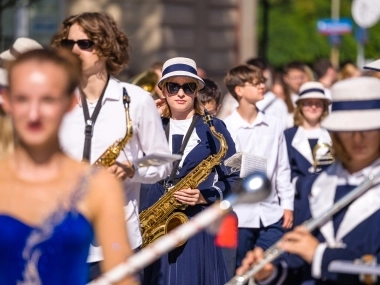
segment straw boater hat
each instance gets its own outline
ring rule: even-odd
[[[32,39],[22,37],[17,39],[14,43],[11,48],[5,51],[0,54],[0,58],[3,60],[11,61],[16,59],[19,55],[28,51],[36,49],[42,49],[43,47],[36,41]]]
[[[331,112],[322,123],[322,127],[323,127],[330,131],[363,131],[367,130],[380,129],[380,80],[373,77],[359,77],[355,78],[345,79],[334,84],[331,90],[333,102]]]
[[[197,67],[195,61],[191,59],[182,57],[178,57],[167,60],[164,64],[163,66],[162,77],[161,79],[158,83],[158,87],[162,89],[162,82],[168,78],[176,76],[180,76],[191,77],[197,80],[199,86],[199,90],[203,88],[205,84],[203,80],[197,75]]]
[[[300,88],[299,95],[296,101],[297,102],[304,99],[310,99],[308,98],[316,99],[320,99],[327,100],[330,105],[332,101],[325,96],[324,87],[322,83],[318,82],[307,82],[303,84],[302,84]]]

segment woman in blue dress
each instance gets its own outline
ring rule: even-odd
[[[315,161],[321,160],[322,157],[330,153],[328,147],[331,147],[331,139],[327,130],[321,127],[321,122],[328,114],[331,101],[324,95],[324,88],[322,84],[318,82],[308,82],[301,85],[299,96],[296,102],[296,107],[294,113],[294,127],[288,129],[284,132],[287,145],[288,157],[291,170],[291,180],[296,190],[298,182],[302,184],[302,180],[307,177],[320,173],[324,168],[325,170],[332,161],[323,160],[324,165],[315,165]],[[301,218],[300,213],[307,204],[307,196],[303,195],[302,190],[296,192],[294,200],[294,226],[299,225]],[[324,146],[313,155],[314,150],[317,145],[324,145]]]
[[[108,270],[125,260],[131,253],[124,221],[122,188],[118,180],[103,170],[93,169],[88,165],[73,160],[61,152],[58,137],[59,128],[64,115],[76,104],[74,92],[81,74],[79,60],[71,55],[45,50],[34,50],[21,55],[9,66],[9,88],[4,97],[3,107],[12,119],[17,137],[15,151],[0,162],[0,280],[1,285],[28,284],[56,284],[85,285],[88,277],[88,267],[86,263],[90,244],[95,236],[103,248],[105,258],[102,266],[103,270]],[[127,278],[122,284],[137,284],[133,279]]]
[[[163,121],[167,134],[169,145],[173,153],[178,153],[184,138],[194,118],[200,115],[200,119],[196,122],[184,151],[183,156],[173,180],[174,184],[183,178],[205,159],[219,151],[219,141],[212,134],[209,127],[202,118],[204,113],[203,108],[197,98],[197,91],[203,88],[204,82],[197,74],[195,61],[187,58],[173,58],[165,62],[163,69],[163,76],[158,85],[162,90],[167,107],[163,114]],[[224,284],[228,279],[224,260],[221,249],[215,246],[214,237],[206,232],[200,232],[185,243],[164,256],[144,271],[144,284],[159,285],[193,285]],[[175,197],[178,201],[188,206],[183,212],[190,218],[202,211],[208,206],[228,193],[238,177],[237,173],[229,174],[230,170],[220,164],[215,169],[196,189],[182,189],[176,192]],[[223,122],[214,118],[214,123],[216,131],[223,135],[228,145],[228,149],[225,158],[229,157],[236,152],[234,143]],[[150,188],[145,205],[145,209],[154,204],[166,191],[161,184],[157,183]]]
[[[336,160],[329,168],[317,176],[306,178],[302,184],[303,190],[308,197],[308,205],[303,214],[304,220],[321,216],[339,200],[364,182],[371,175],[380,172],[380,80],[368,77],[342,80],[332,87],[332,113],[322,122],[322,126],[330,131],[333,143],[333,148]],[[361,284],[362,280],[356,275],[350,275],[329,271],[329,264],[335,260],[342,260],[353,261],[365,255],[374,255],[379,261],[380,255],[380,187],[379,182],[375,181],[374,185],[365,193],[337,213],[312,233],[307,232],[305,228],[301,226],[284,235],[280,247],[291,255],[283,255],[275,265],[269,264],[255,277],[267,284],[345,284]],[[262,250],[256,249],[249,253],[237,273],[241,274],[252,264],[262,258]],[[376,282],[371,284],[379,284],[380,278]]]

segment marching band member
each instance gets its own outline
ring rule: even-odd
[[[123,102],[123,87],[131,98],[130,109],[130,115],[133,126],[133,137],[121,152],[115,164],[109,167],[108,171],[124,181],[124,189],[128,204],[125,208],[125,217],[129,231],[129,238],[133,249],[137,249],[142,244],[138,214],[138,202],[141,183],[153,183],[167,176],[170,170],[170,164],[138,169],[133,166],[133,162],[145,155],[156,153],[170,153],[155,104],[150,94],[137,86],[119,81],[115,77],[129,61],[129,45],[127,37],[116,25],[115,21],[105,13],[90,12],[68,17],[60,29],[53,37],[51,41],[52,47],[56,49],[68,49],[82,60],[82,68],[83,74],[80,80],[80,94],[77,105],[64,119],[60,134],[61,143],[64,150],[75,159],[81,160],[85,157],[92,164],[117,140],[123,138],[126,133],[126,121],[125,108]],[[89,260],[92,264],[92,276],[96,277],[99,273],[99,262],[102,258],[100,247],[92,247]],[[86,127],[91,127],[92,131],[90,139],[92,147],[84,147]]]
[[[204,109],[197,97],[197,92],[204,87],[204,82],[197,74],[196,63],[191,59],[178,57],[167,60],[163,67],[162,77],[158,84],[166,100],[167,107],[162,114],[164,126],[167,135],[170,148],[174,154],[184,148],[182,159],[177,170],[174,174],[173,184],[182,179],[204,160],[219,151],[220,143],[212,134],[209,127],[203,120]],[[214,237],[203,231],[191,238],[183,245],[166,254],[144,271],[144,284],[155,285],[207,285],[211,284],[220,285],[225,283],[229,279],[221,249],[214,244]],[[233,184],[238,177],[236,173],[230,174],[226,167],[218,165],[215,169],[219,179],[214,183],[215,173],[211,173],[205,181],[198,185],[198,189],[180,189],[174,195],[177,200],[188,207],[183,211],[188,217],[192,217],[214,202],[220,199],[229,192]],[[235,146],[223,122],[215,118],[213,118],[216,131],[223,135],[228,145],[228,149],[225,158],[235,154]],[[146,208],[152,205],[166,192],[162,184],[158,183],[151,187],[147,197]],[[188,133],[189,139],[187,144],[182,142]]]
[[[324,93],[324,88],[322,84],[318,82],[306,82],[301,86],[299,95],[296,101],[296,107],[294,113],[294,127],[286,130],[284,134],[287,145],[288,155],[291,171],[291,180],[294,186],[296,186],[297,181],[302,183],[300,178],[307,177],[327,167],[327,165],[319,166],[314,170],[314,162],[313,151],[318,144],[325,143],[331,146],[331,139],[328,131],[320,127],[321,122],[328,114],[328,108],[331,101],[327,99]],[[294,201],[294,224],[298,226],[298,213],[301,207],[306,203],[302,201],[300,196],[296,193]],[[327,149],[321,149],[318,153],[322,151]]]
[[[75,92],[81,73],[79,60],[70,54],[64,54],[46,50],[34,50],[19,56],[9,67],[9,87],[4,97],[4,108],[11,118],[18,138],[14,152],[0,162],[0,279],[2,285],[27,284],[60,284],[85,285],[88,277],[88,266],[86,262],[91,241],[95,235],[102,246],[105,258],[103,266],[106,271],[115,266],[132,254],[129,244],[124,220],[122,184],[116,178],[103,170],[91,168],[70,158],[61,151],[58,135],[61,122],[65,114],[76,104]],[[129,277],[119,284],[138,284]]]
[[[233,208],[238,217],[238,242],[236,268],[240,266],[242,260],[248,251],[257,246],[268,248],[283,236],[284,229],[292,227],[293,217],[293,207],[294,189],[290,182],[290,171],[282,123],[278,117],[261,112],[256,106],[257,102],[263,99],[265,91],[265,79],[260,68],[248,65],[239,65],[229,71],[225,77],[224,81],[229,91],[239,102],[238,108],[228,117],[224,120],[237,146],[238,151],[250,153],[261,157],[268,177],[272,184],[272,192],[266,200],[256,204],[241,204]]]
[[[322,126],[330,131],[336,161],[327,169],[317,176],[313,176],[305,179],[302,186],[302,195],[309,197],[307,210],[303,214],[304,220],[319,216],[330,208],[339,200],[364,181],[371,174],[380,172],[380,94],[380,82],[377,78],[361,77],[341,81],[332,86],[332,113],[322,122]],[[281,257],[276,266],[269,264],[255,277],[267,284],[360,284],[359,277],[327,271],[331,260],[353,260],[369,253],[379,258],[380,254],[380,187],[377,182],[371,189],[336,214],[327,222],[312,233],[307,232],[302,226],[295,228],[295,230],[284,235],[280,247],[291,255]],[[261,259],[263,255],[261,248],[256,248],[247,255],[237,273],[241,274],[252,264]],[[286,282],[277,282],[286,278]]]

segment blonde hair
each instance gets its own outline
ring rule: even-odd
[[[200,100],[197,96],[198,90],[196,91],[196,95],[194,98],[194,113],[201,115],[204,115],[204,107]],[[170,107],[166,102],[166,108],[164,108],[164,109],[161,116],[166,118],[170,118],[172,114],[171,113]],[[171,77],[169,77],[163,81],[161,85],[163,90],[164,87],[165,88],[166,83],[170,81]],[[199,87],[198,80],[194,79],[194,83],[195,81],[197,84],[197,90]],[[191,78],[190,76],[189,78]]]
[[[295,110],[294,111],[294,126],[301,126],[303,123],[305,119],[302,113],[302,105],[303,107],[302,101],[304,100],[300,100],[298,101],[297,101]],[[324,110],[321,116],[318,121],[319,121],[319,123],[326,117],[328,116],[329,110],[329,105],[327,100],[321,99],[323,103],[324,109]]]
[[[12,152],[14,148],[14,136],[12,124],[11,119],[4,111],[0,105],[0,159],[4,158],[6,156]]]

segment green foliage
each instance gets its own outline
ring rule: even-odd
[[[331,48],[328,37],[319,34],[317,30],[317,20],[323,18],[331,18],[331,1],[323,0],[266,0],[269,4],[268,43],[266,52],[266,56],[269,62],[276,67],[280,68],[289,61],[298,60],[311,64],[317,59],[323,57],[329,58]],[[357,46],[354,30],[351,34],[342,36],[340,48],[340,62],[350,60],[356,62]],[[365,47],[365,52],[366,58],[375,58],[380,57],[380,23],[368,30],[369,39]],[[351,18],[351,0],[340,0],[340,16]],[[263,34],[262,19],[263,21],[263,5],[260,5],[259,16],[259,33],[261,42]]]

